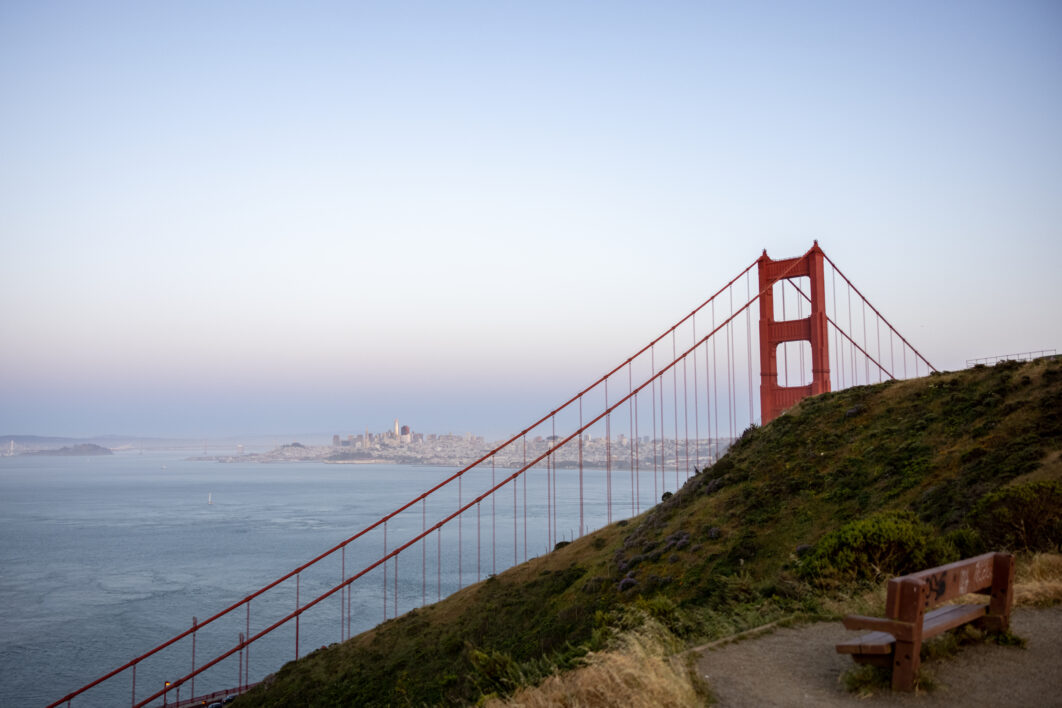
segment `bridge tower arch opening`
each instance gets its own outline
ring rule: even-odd
[[[829,359],[828,334],[824,284],[824,255],[816,240],[813,247],[801,257],[777,260],[769,258],[765,249],[757,262],[760,293],[760,372],[761,423],[766,424],[805,397],[831,391]],[[784,386],[778,382],[778,346],[788,342],[804,342],[810,343],[811,359],[811,382],[797,386]],[[807,278],[810,285],[810,313],[807,317],[789,320],[776,320],[774,286],[778,281]]]

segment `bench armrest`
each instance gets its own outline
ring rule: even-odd
[[[869,630],[885,632],[892,635],[896,639],[900,641],[913,641],[915,633],[914,624],[891,619],[853,615],[848,615],[843,620],[844,628],[851,630]]]

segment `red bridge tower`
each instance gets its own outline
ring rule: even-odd
[[[758,261],[758,270],[760,291],[761,423],[766,424],[803,398],[831,391],[828,349],[828,337],[824,285],[824,255],[816,240],[813,247],[802,257],[779,260],[769,259],[765,249]],[[774,320],[773,286],[777,281],[807,276],[810,280],[811,315],[802,319],[779,321]],[[779,384],[777,368],[778,345],[792,341],[810,341],[813,379],[809,385],[786,387]]]

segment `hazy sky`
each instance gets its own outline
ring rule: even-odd
[[[706,298],[766,249],[773,257],[798,256],[815,240],[938,369],[961,368],[968,358],[1062,346],[1062,3],[1044,2],[343,2],[62,2],[3,0],[0,14],[0,433],[194,435],[385,429],[395,416],[423,431],[514,432],[627,356]]]

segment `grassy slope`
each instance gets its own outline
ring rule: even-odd
[[[796,612],[818,612],[820,595],[799,579],[797,551],[847,522],[883,509],[908,509],[944,533],[961,527],[981,497],[1009,483],[1062,479],[1062,358],[1021,365],[1012,363],[848,390],[807,400],[768,426],[748,431],[725,458],[693,478],[677,494],[636,518],[607,528],[462,591],[437,604],[416,610],[345,642],[286,665],[270,686],[251,693],[237,705],[411,705],[474,702],[483,694],[502,693],[576,662],[585,652],[602,648],[617,629],[629,628],[648,613],[666,624],[673,633],[690,641],[709,639]]]

